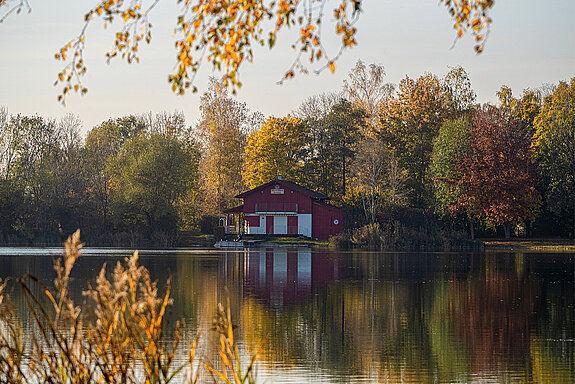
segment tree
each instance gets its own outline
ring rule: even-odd
[[[531,145],[531,138],[522,128],[520,123],[512,119],[508,119],[505,113],[495,107],[488,105],[476,112],[472,124],[472,137],[469,151],[463,153],[456,161],[459,175],[457,186],[461,192],[455,204],[471,213],[496,225],[503,225],[506,239],[510,237],[511,224],[517,224],[525,219],[532,219],[540,204],[540,196],[535,187],[537,176],[532,160]]]
[[[95,230],[109,226],[108,220],[110,213],[110,197],[109,182],[111,175],[110,170],[107,166],[108,161],[118,155],[123,145],[131,138],[136,136],[145,131],[146,127],[144,123],[135,116],[128,116],[120,118],[111,119],[92,129],[87,136],[85,144],[86,151],[85,156],[85,163],[89,186],[87,199],[90,203],[90,207],[89,211],[93,213],[94,217],[93,223]]]
[[[474,106],[476,98],[476,95],[472,87],[471,82],[467,73],[462,66],[452,67],[443,79],[443,88],[448,100],[448,104],[454,117],[458,117],[472,110]]]
[[[3,179],[8,179],[11,175],[14,162],[17,159],[19,150],[25,134],[24,130],[19,129],[19,126],[11,121],[7,108],[3,107],[0,110],[0,171]]]
[[[80,123],[77,118],[71,115],[66,116],[59,122],[46,120],[38,116],[26,116],[18,115],[4,119],[1,128],[0,162],[2,171],[2,200],[9,205],[0,204],[8,209],[12,205],[13,213],[6,215],[7,225],[3,230],[31,239],[46,241],[50,233],[55,234],[59,224],[78,226],[78,219],[74,219],[78,202],[78,197],[85,186],[82,182],[81,163],[79,156],[80,147],[79,130]],[[14,205],[15,200],[19,203]]]
[[[183,144],[175,138],[154,133],[148,135],[142,133],[129,139],[122,147],[118,155],[109,161],[107,167],[111,176],[110,180],[111,192],[116,207],[117,225],[122,226],[125,220],[133,226],[141,225],[140,229],[148,228],[148,235],[161,232],[167,233],[175,231],[178,221],[176,202],[190,189],[194,187],[197,176],[197,159],[193,152],[187,150]]]
[[[470,149],[470,143],[472,135],[469,122],[464,118],[458,118],[460,119],[447,121],[441,126],[438,136],[434,141],[430,169],[434,182],[434,193],[436,201],[436,210],[440,213],[444,214],[448,213],[448,208],[456,202],[460,192],[454,184],[450,181],[460,179],[460,173],[456,165],[457,159],[465,156]]]
[[[521,123],[524,129],[532,135],[535,133],[534,123],[535,119],[539,114],[541,109],[542,99],[539,91],[528,89],[524,90],[521,98],[519,99],[513,98],[512,91],[508,86],[502,86],[500,90],[497,94],[500,100],[502,110],[506,112],[509,116],[515,119]]]
[[[178,0],[183,10],[177,18],[176,33],[179,39],[176,43],[177,57],[176,72],[168,78],[173,90],[182,94],[190,87],[195,91],[194,81],[195,76],[204,60],[223,73],[222,81],[226,86],[241,87],[239,75],[242,64],[254,60],[253,45],[267,45],[270,49],[274,47],[278,34],[295,25],[299,30],[299,36],[294,45],[298,56],[284,74],[284,80],[293,77],[298,70],[308,72],[307,67],[300,58],[305,57],[311,64],[318,63],[320,71],[326,68],[335,71],[335,62],[344,50],[357,44],[355,24],[361,13],[362,0],[335,0],[332,14],[335,22],[335,35],[341,39],[340,49],[333,54],[325,49],[322,33],[327,0],[314,4],[293,0],[285,0],[268,2],[252,0]],[[56,80],[64,86],[58,100],[63,102],[72,91],[84,94],[88,91],[81,81],[87,69],[84,59],[88,26],[96,19],[101,19],[108,26],[118,19],[123,21],[123,26],[116,31],[113,46],[107,54],[108,61],[118,55],[130,63],[139,61],[140,42],[150,43],[152,27],[149,17],[158,1],[97,0],[92,8],[85,14],[83,27],[77,36],[62,46],[54,57],[66,64]],[[472,0],[468,1],[440,0],[445,5],[453,20],[458,39],[470,30],[475,39],[475,48],[478,53],[482,51],[489,31],[491,20],[489,13],[494,4],[494,0]],[[5,5],[5,12],[0,17],[0,23],[10,14],[29,7],[27,0],[0,0],[0,6]]]
[[[242,179],[243,157],[247,137],[254,125],[258,124],[259,117],[251,114],[245,104],[231,98],[222,83],[212,79],[208,90],[202,95],[200,108],[201,112],[201,121],[195,128],[202,147],[202,156],[200,164],[202,188],[205,192],[206,212],[210,214],[219,214],[234,203],[234,197],[244,189],[244,183]]]
[[[46,186],[46,205],[52,217],[65,231],[73,231],[83,225],[82,217],[83,210],[86,206],[86,192],[88,188],[84,157],[85,152],[80,134],[83,122],[74,114],[68,114],[55,123],[59,140],[58,147],[51,156],[45,159],[45,168],[48,175]],[[48,229],[54,231],[55,227]]]
[[[245,151],[245,163],[243,169],[243,178],[249,188],[254,188],[266,182],[276,179],[279,175],[296,182],[301,182],[302,176],[301,172],[307,141],[308,127],[298,119],[289,116],[284,118],[269,118],[263,126],[248,137],[248,141]]]
[[[433,151],[431,157],[430,172],[433,178],[433,187],[435,202],[435,211],[442,215],[451,214],[455,216],[461,213],[456,209],[461,207],[456,203],[461,196],[461,190],[459,189],[458,182],[461,178],[461,174],[457,166],[458,159],[464,157],[470,149],[470,143],[472,136],[471,126],[468,120],[464,117],[457,118],[459,119],[446,121],[441,127],[438,135],[433,143]],[[462,212],[467,215],[470,225],[471,238],[474,239],[473,213],[469,212]]]
[[[569,232],[575,235],[575,77],[569,83],[561,82],[550,96],[546,97],[540,113],[534,120],[536,157],[540,165],[543,178],[543,186],[547,203],[551,212],[558,216],[565,227],[570,224]]]
[[[327,116],[331,112],[332,108],[342,100],[342,96],[334,92],[329,93],[324,93],[311,96],[305,99],[292,114],[297,118],[305,120],[309,123],[313,121],[319,121]]]
[[[395,96],[385,100],[381,107],[380,114],[381,121],[379,135],[395,152],[401,167],[407,171],[407,186],[411,191],[411,204],[420,208],[424,207],[430,190],[427,178],[429,165],[433,142],[439,131],[440,126],[449,114],[449,106],[447,97],[439,79],[434,74],[426,74],[415,80],[407,77],[401,81]]]
[[[349,165],[354,155],[357,143],[361,136],[359,132],[364,132],[366,128],[366,116],[364,111],[355,107],[348,101],[341,99],[337,105],[333,106],[329,114],[324,118],[316,122],[311,130],[312,138],[308,144],[308,156],[304,173],[308,179],[307,184],[313,188],[331,196],[335,201],[340,200],[346,194]]]
[[[301,174],[303,184],[315,189],[319,189],[325,192],[329,183],[328,169],[330,169],[328,159],[331,147],[328,141],[329,136],[325,122],[335,106],[342,102],[342,96],[336,93],[321,93],[323,94],[307,97],[293,113],[295,117],[299,118],[306,125],[308,134],[307,139],[306,158],[304,164],[304,169]]]
[[[191,137],[189,130],[185,123],[185,115],[181,112],[172,112],[174,113],[161,112],[154,115],[150,111],[139,118],[144,124],[149,132],[161,135],[162,136],[175,138],[181,141],[188,141]]]
[[[383,66],[375,64],[370,64],[368,69],[362,61],[358,60],[355,66],[348,74],[348,80],[344,80],[343,89],[344,96],[357,107],[366,111],[372,130],[378,125],[378,115],[380,103],[385,99],[390,97],[394,91],[395,87],[392,83],[384,83],[385,71]]]
[[[361,199],[363,208],[367,222],[376,223],[377,209],[384,205],[395,207],[402,205],[405,201],[405,191],[403,187],[403,175],[399,170],[397,160],[393,154],[380,139],[365,137],[358,145],[354,159],[352,163],[352,180],[351,182],[354,194],[358,194]]]

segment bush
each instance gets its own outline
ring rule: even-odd
[[[352,248],[354,244],[353,243],[351,239],[351,235],[349,231],[346,231],[342,233],[337,235],[331,236],[329,239],[329,248],[344,249],[348,249]]]
[[[221,226],[219,226],[214,228],[213,233],[215,241],[219,241],[223,239],[224,239],[226,233],[225,232],[225,227]]]
[[[355,247],[373,250],[441,250],[448,251],[478,249],[481,243],[469,240],[468,233],[440,228],[433,225],[428,225],[427,228],[415,228],[404,225],[397,221],[382,224],[378,223],[368,224],[350,231],[345,232],[337,236],[330,238],[330,246],[336,248],[350,248]]]
[[[353,230],[351,239],[354,244],[360,247],[374,250],[383,249],[386,242],[386,237],[379,223],[372,223],[359,228]]]
[[[219,222],[218,217],[215,216],[205,215],[200,218],[199,224],[200,230],[202,234],[214,234],[215,227],[216,228],[219,224]]]

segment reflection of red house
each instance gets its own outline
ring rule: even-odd
[[[325,195],[308,189],[297,184],[280,178],[240,194],[235,197],[243,199],[244,204],[224,212],[228,214],[237,214],[244,213],[246,234],[267,235],[282,235],[286,234],[301,235],[314,238],[325,239],[342,232],[342,212],[337,208],[328,204],[329,197]]]
[[[280,308],[288,304],[296,304],[308,300],[313,291],[325,288],[331,281],[340,279],[341,275],[338,257],[331,257],[329,253],[315,252],[305,246],[295,249],[276,248],[258,249],[251,249],[245,253],[244,276],[244,286],[249,294],[255,296],[274,307]]]

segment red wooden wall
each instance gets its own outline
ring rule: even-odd
[[[342,214],[340,210],[334,207],[319,203],[313,203],[312,222],[312,237],[319,239],[327,239],[331,236],[336,235],[341,233],[343,229]]]

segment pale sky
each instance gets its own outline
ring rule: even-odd
[[[238,99],[245,102],[252,111],[260,111],[266,116],[286,116],[310,95],[341,90],[343,80],[359,58],[366,63],[376,63],[385,66],[388,82],[397,83],[407,75],[414,78],[428,71],[442,77],[452,66],[462,65],[469,74],[479,102],[496,102],[496,91],[504,84],[512,88],[516,97],[525,89],[569,79],[575,75],[575,0],[497,0],[492,13],[493,23],[484,54],[475,55],[471,36],[460,39],[452,49],[455,33],[446,8],[436,0],[363,0],[363,13],[358,24],[358,46],[346,52],[338,62],[335,74],[325,71],[319,75],[300,75],[282,85],[276,84],[296,56],[290,48],[292,38],[287,35],[279,37],[276,47],[271,51],[266,48],[257,49],[254,64],[244,64],[241,75],[244,86],[239,90]],[[58,89],[52,85],[63,65],[54,59],[54,54],[82,28],[84,15],[97,1],[81,0],[29,0],[32,6],[31,14],[11,15],[0,27],[0,106],[6,106],[11,114],[39,115],[51,118],[59,118],[67,113],[77,114],[84,123],[84,132],[109,118],[149,112],[182,111],[187,119],[187,124],[195,124],[199,116],[199,95],[205,89],[209,75],[219,76],[205,64],[197,78],[198,94],[189,93],[182,97],[173,94],[167,80],[176,64],[173,31],[179,11],[176,0],[162,0],[151,16],[153,38],[151,44],[141,46],[141,63],[130,65],[118,58],[108,65],[104,55],[113,42],[110,32],[115,29],[104,30],[101,22],[97,21],[88,28],[85,60],[89,70],[83,84],[90,90],[86,96],[71,95],[65,108],[57,102]],[[330,31],[326,29],[323,34],[326,39]]]

